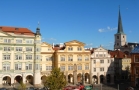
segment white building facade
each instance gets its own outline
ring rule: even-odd
[[[41,83],[41,79],[35,77],[40,77],[40,69],[41,51],[41,37],[40,30],[38,27],[36,33],[34,33],[28,29],[26,28],[22,28],[10,27],[0,26],[0,63],[0,85],[2,85],[7,84],[5,85],[10,85],[14,83],[23,81],[23,83],[27,83],[28,82],[33,85],[33,84],[36,85]]]
[[[105,83],[105,84],[108,83],[113,83],[114,73],[114,65],[113,61],[114,63],[114,58],[111,58],[110,54],[107,52],[109,51],[100,46],[99,48],[94,49],[92,54],[91,55],[91,66],[90,64],[91,68],[91,71],[92,83],[96,84]]]

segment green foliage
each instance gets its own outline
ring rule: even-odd
[[[55,68],[51,71],[51,75],[49,75],[46,79],[46,81],[44,85],[46,86],[51,90],[59,90],[66,86],[67,83],[63,72],[60,71],[60,68]]]

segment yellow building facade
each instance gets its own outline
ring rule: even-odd
[[[51,71],[53,66],[56,67],[60,68],[64,73],[66,77],[66,79],[69,83],[73,83],[74,81],[78,82],[82,82],[82,76],[84,75],[85,78],[84,79],[85,83],[89,83],[90,77],[89,72],[90,74],[90,50],[85,50],[84,46],[86,45],[82,42],[75,40],[72,41],[66,42],[62,45],[58,44],[60,45],[51,45],[47,43],[43,42],[41,46],[41,53],[42,57],[41,66],[42,70],[41,73],[42,77],[44,77],[48,75],[49,75],[49,71]],[[77,69],[76,74],[74,74],[75,68]],[[73,80],[75,79],[75,76],[77,80]]]

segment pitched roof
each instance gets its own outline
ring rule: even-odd
[[[139,45],[135,47],[131,52],[131,54],[134,53],[139,53]]]
[[[30,30],[27,28],[23,28],[15,27],[1,26],[0,25],[0,30],[2,30],[4,32],[17,34],[21,34],[30,35],[34,35],[34,33]]]

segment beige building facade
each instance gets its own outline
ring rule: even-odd
[[[67,42],[66,42],[63,44],[51,45],[47,43],[42,43],[42,52],[41,50],[42,58],[42,77],[49,75],[49,70],[50,72],[53,66],[56,67],[60,68],[64,73],[66,77],[66,79],[69,83],[73,83],[74,84],[80,82],[82,82],[83,79],[82,79],[84,75],[84,83],[89,83],[90,81],[90,50],[85,50],[84,48],[85,44],[79,41],[75,40]],[[49,59],[49,60],[46,59],[50,58]]]
[[[114,83],[114,79],[113,81],[114,75],[114,58],[112,58],[110,54],[109,55],[108,50],[104,49],[101,45],[100,47],[93,49],[93,51],[91,55],[91,73],[92,77],[91,80],[92,78],[92,83],[96,84],[105,83],[105,84],[108,83]]]
[[[41,80],[35,77],[40,77],[40,60],[41,52],[40,54],[41,46],[41,40],[40,29],[38,28],[36,29],[36,33],[34,33],[28,29],[27,28],[23,28],[11,27],[0,26],[0,56],[1,54],[0,61],[0,85],[10,85],[17,82],[20,83],[22,80],[24,83],[28,83],[27,82],[35,85],[40,84]]]

